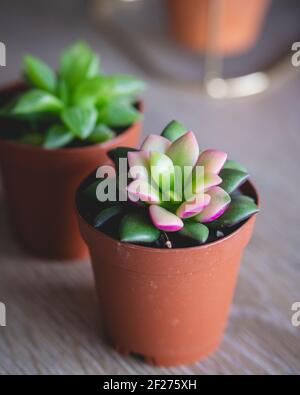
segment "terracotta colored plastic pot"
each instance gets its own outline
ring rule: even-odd
[[[87,223],[80,213],[80,202],[78,198],[79,223],[82,234],[88,245],[92,261],[96,285],[99,296],[105,332],[118,351],[125,354],[132,353],[143,356],[148,363],[167,366],[191,363],[205,356],[215,350],[221,341],[232,299],[242,254],[251,237],[256,216],[251,217],[240,227],[230,235],[213,243],[197,247],[177,249],[157,249],[123,243],[104,234]],[[245,193],[258,201],[258,197],[253,185],[247,182],[243,188]]]
[[[217,53],[222,53],[227,55],[245,51],[251,47],[255,42],[260,32],[264,18],[271,0],[183,0],[167,0],[167,7],[169,18],[171,31],[177,41],[192,49],[199,50],[205,50],[212,45]]]
[[[74,201],[75,192],[83,177],[87,176],[93,169],[107,161],[107,151],[117,146],[137,146],[140,134],[141,123],[136,123],[114,139],[102,144],[79,148],[48,150],[38,147],[7,141],[0,141],[0,164],[10,217],[14,232],[22,245],[31,253],[38,256],[50,259],[67,260],[84,258],[88,252],[79,232]],[[20,86],[15,84],[14,89]]]

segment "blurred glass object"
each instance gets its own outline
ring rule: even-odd
[[[289,66],[289,57],[290,42],[299,36],[300,2],[293,0],[288,4],[280,0],[93,0],[92,17],[97,20],[98,27],[110,42],[121,50],[154,78],[160,79],[166,82],[199,90],[201,88],[209,95],[216,98],[248,96],[262,92],[273,83],[289,77],[293,72]],[[171,40],[168,31],[170,24],[170,15],[168,16],[168,3],[176,4],[187,9],[189,4],[202,4],[201,18],[204,22],[200,24],[201,32],[200,43],[189,45],[176,45],[176,40]]]
[[[231,79],[213,78],[206,80],[205,85],[207,92],[211,97],[216,98],[232,98],[248,96],[260,93],[267,89],[269,85],[269,79],[266,74],[261,72],[257,72],[245,76],[233,78]]]
[[[214,98],[237,97],[248,96],[262,92],[269,86],[268,77],[263,73],[253,73],[242,77],[227,79],[223,78],[223,57],[229,55],[246,51],[254,44],[259,35],[270,0],[253,0],[249,1],[241,0],[167,0],[167,6],[171,31],[178,42],[192,49],[205,52],[205,62],[204,85],[208,94]]]

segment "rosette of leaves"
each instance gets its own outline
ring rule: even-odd
[[[116,133],[137,121],[140,117],[140,113],[136,106],[137,96],[145,87],[145,83],[129,75],[105,75],[100,70],[100,58],[83,42],[78,42],[62,52],[59,61],[59,65],[56,73],[40,59],[29,55],[24,57],[23,64],[24,77],[29,88],[1,110],[1,116],[22,120],[26,125],[26,130],[19,139],[24,143],[43,146],[49,149],[54,149],[72,145],[81,145],[102,143],[115,137]]]
[[[119,158],[128,158],[130,180],[127,185],[128,201],[124,202],[110,202],[101,207],[100,202],[97,208],[97,214],[93,220],[94,226],[101,228],[114,217],[118,215],[119,227],[119,237],[121,241],[135,243],[155,243],[159,246],[195,245],[202,244],[223,236],[252,215],[258,212],[258,207],[253,199],[242,194],[239,188],[248,178],[248,174],[245,168],[235,161],[227,159],[227,153],[213,149],[200,151],[195,135],[176,121],[171,121],[163,131],[161,136],[155,135],[148,136],[139,150],[118,148],[110,152],[110,157],[115,163],[118,174]],[[179,191],[176,181],[177,173],[175,169],[181,170],[180,175],[184,174],[183,182],[179,183]],[[95,193],[98,183],[95,183],[84,192]],[[188,199],[184,193],[179,194],[185,187],[188,191]],[[168,181],[169,189],[165,189],[164,176]],[[196,177],[197,169],[201,169],[201,177]],[[187,245],[186,240],[190,241]]]

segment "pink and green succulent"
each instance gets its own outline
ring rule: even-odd
[[[118,215],[120,219],[119,237],[122,242],[145,243],[156,243],[159,247],[159,240],[164,240],[167,246],[180,244],[180,240],[190,240],[191,245],[202,244],[214,238],[223,236],[225,231],[240,223],[258,211],[257,205],[252,198],[241,194],[239,187],[248,179],[248,174],[245,168],[233,160],[228,160],[226,153],[215,149],[200,150],[194,133],[185,129],[179,122],[171,121],[160,135],[149,135],[144,142],[139,150],[118,148],[110,152],[111,159],[115,162],[118,174],[120,176],[119,158],[128,159],[128,167],[129,179],[126,189],[128,196],[128,202],[112,202],[101,209],[94,221],[95,227],[101,227],[114,216]]]

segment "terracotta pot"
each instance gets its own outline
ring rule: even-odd
[[[255,42],[260,32],[264,18],[271,0],[184,0],[167,0],[167,7],[169,18],[171,31],[177,41],[192,49],[199,50],[204,50],[213,45],[215,52],[227,55],[245,51],[251,47]],[[211,38],[209,31],[213,32]]]
[[[124,354],[133,353],[144,357],[150,364],[167,366],[191,363],[205,356],[215,350],[221,341],[233,295],[240,262],[243,251],[251,237],[256,216],[250,218],[229,236],[212,243],[197,247],[177,249],[158,249],[123,243],[108,236],[89,225],[80,213],[80,201],[78,197],[77,201],[79,222],[82,235],[89,247],[100,304],[105,332],[117,350]],[[253,185],[247,182],[244,187],[244,192],[258,201],[258,197]]]
[[[78,148],[48,150],[38,147],[21,144],[11,141],[0,141],[0,164],[9,213],[14,232],[22,245],[31,253],[38,256],[50,259],[67,260],[84,258],[88,253],[87,248],[80,235],[74,204],[75,191],[83,177],[87,176],[93,169],[107,161],[107,151],[117,146],[137,146],[140,134],[141,123],[136,123],[114,139],[102,144]],[[23,86],[18,84],[5,89],[7,91],[14,89],[18,91]]]

